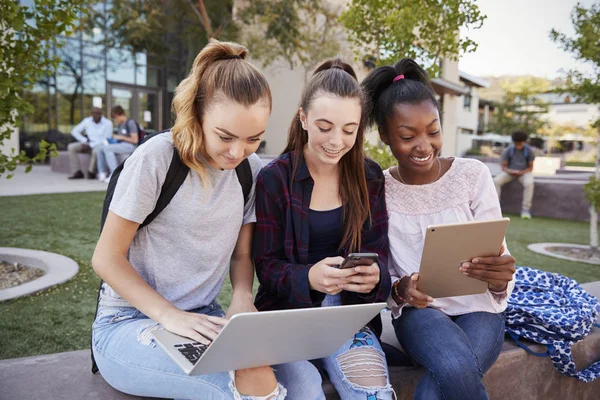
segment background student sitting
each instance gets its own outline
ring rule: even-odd
[[[501,194],[502,186],[510,182],[515,179],[519,179],[524,188],[522,204],[521,218],[527,219],[531,218],[530,210],[532,203],[534,191],[534,179],[532,175],[533,165],[535,155],[533,150],[526,142],[528,138],[528,134],[521,131],[517,131],[512,134],[513,144],[505,149],[501,157],[502,167],[502,172],[494,178],[494,181],[499,198]]]
[[[70,167],[72,175],[68,179],[81,179],[85,177],[81,170],[78,158],[76,153],[91,153],[91,157],[88,169],[88,179],[96,179],[96,166],[97,154],[96,149],[105,140],[112,137],[113,125],[111,121],[103,116],[100,108],[94,107],[91,112],[91,116],[84,119],[72,129],[71,135],[78,141],[68,145]],[[85,132],[85,137],[82,132]]]
[[[103,144],[97,149],[98,165],[98,179],[102,181],[108,182],[112,173],[118,165],[117,154],[125,154],[130,155],[135,149],[139,141],[140,133],[139,126],[135,120],[128,118],[123,108],[119,105],[112,108],[112,118],[117,125],[117,133],[112,135],[111,143]],[[108,176],[105,172],[108,171]]]

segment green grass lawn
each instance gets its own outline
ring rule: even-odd
[[[596,163],[592,162],[587,162],[571,161],[567,161],[566,164],[566,166],[585,167],[594,167]]]
[[[0,197],[0,247],[18,247],[56,252],[72,258],[79,263],[80,270],[76,277],[64,284],[28,297],[0,303],[0,359],[59,352],[88,348],[90,331],[94,311],[99,280],[92,270],[90,261],[98,234],[103,192],[94,192],[11,197]],[[512,222],[509,229],[508,246],[520,265],[526,265],[563,274],[574,278],[581,282],[600,280],[600,267],[587,264],[570,262],[538,255],[527,250],[527,244],[535,242],[567,242],[587,244],[589,224],[585,223],[538,218],[528,221],[521,220],[516,216],[512,216]],[[226,307],[230,302],[231,289],[228,279],[219,296],[220,303]]]

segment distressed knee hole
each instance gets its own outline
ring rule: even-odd
[[[341,371],[346,379],[353,385],[361,387],[372,387],[384,388],[388,386],[387,377],[387,372],[386,363],[384,355],[373,347],[361,346],[363,347],[353,348],[337,356],[337,360],[340,366]]]
[[[140,344],[152,347],[156,347],[156,343],[152,336],[152,332],[159,330],[164,329],[164,327],[158,323],[154,323],[140,328],[137,333],[137,339]]]
[[[229,383],[229,387],[233,395],[235,400],[284,400],[287,395],[287,389],[277,382],[275,387],[272,392],[267,395],[263,396],[256,396],[244,394],[240,393],[236,385],[235,371],[229,371],[230,382]]]

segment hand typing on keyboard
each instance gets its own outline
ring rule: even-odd
[[[164,326],[168,331],[191,339],[206,345],[210,344],[216,337],[228,320],[224,318],[193,313],[188,312],[173,308],[166,313],[158,322]]]

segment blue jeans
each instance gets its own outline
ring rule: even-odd
[[[415,391],[414,398],[431,400],[440,399],[467,399],[472,400],[489,399],[482,380],[484,373],[491,367],[498,357],[504,340],[504,317],[500,314],[477,312],[456,316],[449,316],[434,308],[419,309],[405,306],[400,317],[392,321],[399,342],[410,357],[428,370],[420,380]]]
[[[150,332],[159,326],[152,320],[132,307],[113,307],[101,306],[92,328],[92,348],[99,370],[106,381],[118,390],[132,395],[163,398],[227,400],[235,399],[232,381],[228,372],[193,376],[186,375],[179,367],[151,338]],[[278,382],[287,389],[287,399],[324,399],[321,376],[312,364],[306,361],[273,366]],[[208,306],[192,311],[198,313],[216,316],[224,316],[224,312],[216,302]],[[242,396],[241,399],[254,399],[249,396]]]
[[[101,144],[97,146],[97,158],[98,172],[103,173],[108,171],[109,176],[115,170],[118,165],[117,154],[131,154],[136,148],[135,144],[124,142],[119,142],[121,143],[107,144],[108,145]]]
[[[317,361],[327,373],[331,382],[342,400],[385,400],[392,399],[394,395],[389,380],[389,374],[386,359],[377,336],[366,326],[358,332],[333,354]],[[366,382],[377,377],[384,378],[385,385],[374,385]]]

